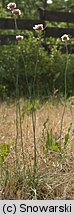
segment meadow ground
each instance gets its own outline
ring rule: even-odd
[[[32,122],[32,118],[30,110],[30,105],[29,105],[21,99],[20,101],[21,107],[22,134],[22,140],[23,144],[24,160],[22,154],[22,150],[20,130],[20,122],[18,122],[19,127],[18,131],[17,154],[17,163],[15,166],[16,158],[15,150],[16,136],[16,109],[15,102],[1,102],[0,105],[0,147],[4,144],[9,145],[9,152],[5,158],[1,162],[1,178],[0,199],[74,199],[74,110],[73,101],[68,101],[65,111],[63,122],[61,141],[61,150],[58,148],[56,149],[51,146],[47,147],[51,143],[48,143],[50,137],[51,129],[53,134],[52,141],[54,143],[56,139],[59,144],[60,125],[64,106],[63,102],[58,103],[57,101],[53,102],[52,101],[48,101],[42,105],[39,104],[36,110],[36,134],[35,134],[37,149],[37,165],[36,170],[35,179],[33,179],[33,174],[34,152],[34,139]]]

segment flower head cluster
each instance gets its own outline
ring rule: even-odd
[[[16,9],[12,10],[13,17],[14,16],[20,16],[21,14],[21,10],[17,9]]]
[[[17,35],[16,38],[17,41],[22,40],[25,38],[21,35]]]
[[[62,42],[65,42],[70,40],[70,39],[69,35],[65,34],[61,37]]]
[[[32,28],[36,31],[43,31],[44,30],[43,25],[44,24],[38,24],[36,25]]]
[[[21,10],[20,10],[16,8],[16,4],[17,3],[11,2],[7,5],[7,9],[8,9],[12,11],[12,15],[15,16],[20,16],[21,14]]]
[[[7,9],[12,10],[16,8],[16,3],[12,2],[11,2],[7,5]]]

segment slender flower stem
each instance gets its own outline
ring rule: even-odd
[[[65,82],[65,98],[64,107],[61,120],[60,134],[60,143],[61,143],[62,129],[63,125],[63,121],[66,107],[67,93],[67,76],[68,62],[68,52],[67,41],[65,42],[66,52],[66,58],[67,56],[66,61],[65,74],[65,80],[64,78]]]
[[[28,78],[25,65],[25,61],[23,55],[22,43],[21,45],[20,43],[20,52],[23,62],[24,66],[23,64],[25,70],[25,74],[26,80],[27,85],[30,98],[31,98],[31,92],[29,86]]]
[[[39,50],[40,45],[41,35],[39,35],[39,40],[37,50],[36,62],[34,74],[33,87],[33,96],[35,99],[35,84],[37,71],[38,62]]]
[[[16,160],[17,158],[17,150],[18,136],[19,132],[18,131],[18,99],[19,95],[18,88],[19,90],[18,83],[18,68],[16,71]],[[17,31],[17,27],[16,16],[14,19],[15,28],[16,29],[14,30],[16,35]],[[18,63],[17,62],[17,64],[18,64]]]
[[[18,72],[16,75],[16,159],[17,157],[17,150],[18,136]]]
[[[18,29],[17,24],[16,17],[14,18],[15,26],[15,30],[17,30]]]
[[[32,111],[32,119],[33,129],[34,143],[34,176],[35,178],[36,169],[36,165],[37,161],[36,154],[37,150],[36,152],[36,112],[34,111]]]
[[[33,132],[34,146],[34,178],[35,180],[36,166],[37,161],[36,156],[36,118],[35,103],[35,87],[36,77],[38,62],[39,49],[40,41],[40,37],[39,35],[39,40],[37,50],[36,61],[34,73],[33,86],[32,87],[33,91],[32,95],[29,87],[28,77],[27,76],[26,70],[25,68],[26,80],[27,84],[30,97],[32,105],[32,120]],[[24,65],[24,69],[25,67],[25,61],[24,60],[22,48],[22,44],[20,44],[20,49],[21,47],[20,52]],[[22,148],[23,150],[23,146],[22,144]]]
[[[32,121],[33,131],[34,145],[34,180],[35,178],[36,171],[37,159],[37,153],[36,138],[36,117],[35,102],[35,85],[36,79],[37,69],[38,63],[39,49],[41,36],[39,34],[39,40],[37,50],[36,62],[34,74],[33,87],[33,95],[31,101],[32,99]]]
[[[23,162],[24,162],[24,158],[25,160],[24,155],[24,151],[23,140],[22,127],[21,112],[20,107],[20,103],[18,104],[19,108],[19,116],[20,124],[20,128],[21,140],[22,153],[23,158]],[[25,166],[24,167],[25,169]]]
[[[33,97],[35,97],[35,87],[36,75],[37,71],[38,61],[39,49],[39,45],[38,43],[38,48],[37,53],[36,62],[34,74],[33,87]]]
[[[23,139],[22,129],[21,114],[20,106],[19,91],[19,81],[18,66],[18,61],[17,64],[17,70],[16,74],[17,72],[16,77],[16,153],[17,151],[18,136],[18,125],[20,121],[20,129],[21,143],[22,152],[23,160],[23,164],[24,162],[24,154]],[[14,18],[15,26],[15,32],[17,32],[17,28],[18,30],[17,25],[16,17]],[[18,41],[17,44],[18,46]]]

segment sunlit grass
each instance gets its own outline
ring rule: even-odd
[[[1,198],[4,199],[74,199],[74,193],[72,192],[74,183],[73,177],[74,173],[73,166],[74,168],[74,158],[73,154],[74,148],[74,132],[73,130],[74,126],[73,117],[74,119],[73,106],[73,101],[71,102],[71,98],[67,103],[66,112],[64,118],[63,124],[62,143],[61,150],[55,143],[56,141],[59,145],[59,138],[61,117],[63,108],[63,99],[61,103],[56,102],[54,105],[53,101],[49,100],[41,105],[37,100],[36,114],[37,116],[36,133],[37,155],[37,164],[35,180],[33,177],[33,162],[34,158],[33,141],[33,134],[31,112],[31,103],[22,99],[20,101],[21,114],[22,124],[23,137],[24,153],[24,157],[25,163],[23,164],[22,150],[20,145],[21,141],[20,136],[20,126],[19,129],[19,138],[17,148],[17,170],[15,165],[16,157],[15,151],[16,139],[16,130],[15,111],[16,111],[14,102],[10,103],[1,103],[0,110],[1,121],[0,122],[0,152],[1,174]],[[63,144],[67,140],[66,145]],[[68,132],[69,128],[70,128],[69,135]],[[23,114],[23,109],[25,111]],[[65,138],[69,138],[65,140]],[[68,134],[68,137],[66,135]]]

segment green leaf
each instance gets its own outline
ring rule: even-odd
[[[47,130],[47,138],[46,145],[50,147],[52,146],[52,128],[50,131],[50,134]]]
[[[4,143],[4,144],[1,145],[1,148],[2,154],[7,155],[9,152],[9,146],[8,145]]]
[[[63,150],[58,142],[57,143],[56,139],[52,145],[54,151],[58,151],[59,149],[60,153],[63,153]]]
[[[6,158],[10,151],[10,148],[8,144],[3,143],[2,145],[1,143],[0,150],[0,162],[3,162]]]
[[[71,129],[72,123],[71,123],[69,128],[68,129],[68,133],[69,133]]]
[[[47,118],[43,125],[44,129],[46,128],[46,125],[48,121],[48,118]]]
[[[69,133],[68,133],[66,134],[65,135],[65,140],[64,145],[67,145],[69,137]]]
[[[15,147],[16,145],[16,141],[11,141],[13,142],[9,143]]]
[[[61,154],[63,154],[63,150],[61,146],[59,145],[58,144],[58,148]]]
[[[55,140],[52,145],[53,150],[56,151],[58,150],[58,147]]]

